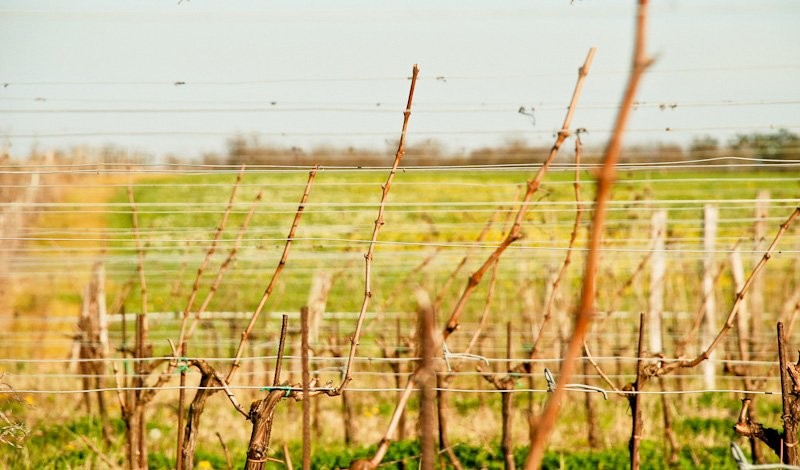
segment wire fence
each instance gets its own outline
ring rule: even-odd
[[[737,398],[759,396],[776,403],[784,388],[773,325],[782,322],[789,345],[800,343],[800,226],[786,218],[800,207],[800,95],[767,79],[797,75],[800,64],[786,58],[727,62],[721,53],[716,61],[657,64],[648,74],[662,83],[689,77],[673,96],[646,94],[631,106],[636,114],[608,205],[594,299],[583,299],[584,256],[589,252],[595,182],[612,115],[622,106],[599,96],[580,105],[575,128],[560,129],[565,104],[553,99],[556,81],[576,74],[556,64],[531,74],[523,63],[471,73],[444,70],[419,76],[431,94],[421,93],[413,111],[412,141],[402,156],[414,87],[406,105],[394,93],[412,78],[400,73],[280,75],[183,74],[169,78],[87,73],[75,79],[19,74],[0,79],[3,148],[0,157],[0,417],[8,403],[36,403],[43,415],[84,405],[88,413],[115,394],[122,409],[149,393],[159,392],[160,420],[186,392],[224,391],[233,404],[274,392],[340,394],[345,428],[354,422],[347,396],[376,407],[393,404],[422,363],[415,290],[426,291],[444,339],[432,362],[439,383],[431,390],[452,394],[451,402],[466,409],[471,399],[503,401],[503,424],[522,417],[523,399],[530,417],[557,387],[580,299],[592,305],[593,321],[567,389],[572,419],[590,424],[593,400],[613,419],[639,407],[632,397],[659,397],[667,431],[670,411],[707,418],[704,407],[731,407],[712,416],[733,423]],[[306,306],[321,315],[311,334],[309,371],[315,382],[302,390],[300,307]],[[9,18],[78,17],[86,12],[2,9]],[[606,63],[591,72],[602,91],[629,71]],[[764,87],[757,94],[716,85],[737,73]],[[95,20],[149,18],[145,11],[89,11]],[[395,171],[383,150],[399,142],[395,120],[404,112],[405,120]],[[743,14],[758,7],[702,7],[701,12]],[[547,167],[542,164],[555,136],[562,154]],[[483,10],[467,7],[464,18],[484,20]],[[641,434],[634,410],[631,448]],[[687,9],[677,8],[668,20],[688,19]],[[230,16],[238,25],[248,13],[236,10]],[[530,177],[547,169],[542,185]],[[501,16],[517,12],[501,6]],[[467,413],[473,422],[486,416]]]

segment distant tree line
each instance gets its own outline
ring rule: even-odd
[[[716,139],[710,136],[706,136],[695,138],[692,143],[689,151],[693,158],[710,158],[724,156],[761,159],[767,162],[773,160],[797,160],[800,156],[800,136],[785,129],[779,129],[778,131],[769,133],[761,133],[739,134],[733,138],[724,146]]]
[[[767,133],[757,132],[737,135],[724,144],[716,138],[708,135],[695,137],[687,148],[676,144],[632,145],[624,149],[621,160],[628,163],[647,162],[678,162],[692,160],[716,160],[730,157],[762,160],[765,165],[791,160],[800,160],[800,136],[785,129]],[[286,165],[309,166],[314,164],[356,166],[385,166],[394,152],[393,145],[385,152],[350,147],[346,148],[322,147],[306,150],[296,147],[285,147],[263,144],[258,138],[239,135],[228,140],[226,156],[208,155],[204,158],[205,163],[232,165],[248,164],[253,165]],[[531,146],[523,141],[515,140],[499,146],[479,148],[461,153],[447,152],[441,144],[433,140],[407,147],[404,166],[517,164],[541,161],[549,151],[549,147]],[[602,148],[585,148],[584,157],[586,162],[598,161],[602,153]],[[563,149],[561,161],[569,161],[572,157],[571,149]]]
[[[252,165],[309,166],[318,164],[329,166],[386,166],[390,164],[396,149],[396,142],[387,142],[386,150],[351,147],[317,146],[309,150],[298,147],[283,146],[262,142],[257,136],[237,135],[227,140],[225,153],[207,153],[196,159],[170,154],[161,159],[161,163],[176,165],[195,163],[210,165]],[[724,142],[710,135],[697,136],[685,147],[674,143],[666,144],[662,143],[630,145],[623,149],[621,161],[627,163],[701,161],[717,162],[720,158],[756,159],[767,165],[800,159],[800,136],[786,129],[779,129],[775,131],[738,134]],[[511,140],[501,145],[480,147],[472,150],[455,152],[449,151],[438,141],[430,139],[406,147],[404,166],[523,164],[543,161],[551,148],[542,146],[533,146],[521,140]],[[12,165],[48,162],[54,164],[80,163],[123,164],[130,165],[160,163],[154,155],[133,151],[113,145],[99,147],[79,146],[65,150],[41,151],[35,148],[22,161],[10,159],[8,148],[0,152],[0,160]],[[583,160],[588,163],[599,161],[603,148],[587,146],[584,150]],[[568,162],[573,158],[572,148],[563,148],[557,161]]]

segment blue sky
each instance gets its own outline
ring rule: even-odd
[[[519,139],[547,145],[560,124],[575,81],[576,71],[591,46],[599,48],[573,126],[588,128],[587,142],[600,145],[606,139],[626,77],[632,46],[634,1],[474,1],[338,2],[68,1],[4,0],[0,6],[0,139],[16,155],[25,155],[34,143],[38,149],[110,144],[160,155],[171,153],[192,157],[210,151],[223,152],[227,136],[258,133],[263,142],[309,148],[318,145],[384,147],[398,135],[411,66],[418,62],[422,71],[410,127],[409,144],[434,138],[453,151]],[[694,135],[708,134],[725,140],[735,133],[784,127],[800,133],[800,27],[800,3],[793,1],[669,1],[653,2],[648,50],[658,61],[644,80],[638,100],[644,103],[633,116],[628,142],[688,142]],[[535,123],[517,112],[520,106],[535,109]]]

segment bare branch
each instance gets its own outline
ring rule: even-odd
[[[224,441],[220,433],[216,431],[216,435],[223,449],[225,457],[228,470],[232,470],[233,468],[231,456],[227,446]]]
[[[203,313],[207,310],[208,306],[216,293],[226,272],[235,260],[241,245],[243,237],[257,208],[263,197],[263,193],[261,190],[257,195],[251,207],[241,225],[234,244],[225,260],[220,266],[216,276],[204,300],[201,305],[195,313],[186,336],[187,341],[191,338],[198,323]]]
[[[718,345],[727,332],[732,328],[735,322],[737,314],[748,290],[757,276],[771,258],[774,250],[777,244],[793,221],[800,215],[800,206],[798,206],[780,227],[773,240],[750,274],[742,287],[737,293],[733,304],[725,323],[713,340],[706,349],[693,359],[670,362],[651,372],[651,376],[660,376],[665,375],[679,368],[690,368],[694,367],[710,357],[710,355]]]
[[[465,254],[456,267],[450,274],[441,287],[434,301],[434,310],[438,312],[441,304],[455,277],[459,274],[461,270],[466,264],[475,246],[474,244],[467,249]],[[482,242],[488,233],[499,213],[501,209],[497,209],[491,216],[480,232],[476,240],[476,245]]]
[[[538,347],[543,337],[543,333],[552,316],[553,307],[560,283],[570,264],[573,250],[577,237],[580,225],[582,214],[582,208],[580,194],[580,173],[581,145],[580,134],[576,132],[575,143],[575,176],[574,189],[576,208],[574,223],[564,260],[560,269],[555,279],[552,284],[552,288],[545,307],[543,319],[536,337],[533,343],[530,354],[530,359],[535,359]]]
[[[350,340],[351,344],[342,381],[336,392],[340,394],[347,386],[352,379],[351,372],[353,362],[358,344],[365,315],[372,295],[371,288],[371,273],[372,259],[379,232],[384,223],[385,204],[399,165],[405,154],[405,142],[415,88],[419,70],[416,63],[413,67],[411,83],[406,108],[404,112],[404,117],[400,139],[392,168],[386,182],[382,187],[382,195],[379,206],[377,217],[375,221],[371,239],[365,256],[365,286],[364,297],[356,324],[355,330]]]
[[[229,200],[205,257],[198,268],[194,283],[182,316],[179,337],[177,344],[181,349],[185,339],[186,329],[189,316],[199,290],[201,279],[206,268],[215,252],[233,206],[235,197],[245,170],[244,164],[239,172],[232,189]]]
[[[593,357],[588,347],[588,345],[584,340],[584,350],[586,357],[589,362],[598,373],[604,381],[608,384],[610,388],[616,392],[620,392],[620,390],[603,371]]]
[[[601,241],[605,223],[605,216],[611,189],[615,178],[616,164],[619,158],[623,135],[630,115],[637,90],[643,74],[651,62],[645,51],[645,40],[648,0],[639,0],[638,4],[636,33],[632,69],[615,123],[613,133],[605,150],[597,184],[595,207],[588,247],[580,305],[577,313],[572,336],[568,344],[557,387],[538,420],[531,436],[531,448],[525,464],[525,469],[536,469],[540,467],[543,458],[546,445],[560,410],[562,399],[566,392],[565,384],[569,382],[574,372],[576,359],[583,347],[585,337],[595,311],[594,304],[596,290],[595,281]]]
[[[309,196],[311,187],[317,172],[318,167],[314,167],[309,173],[308,179],[285,244],[281,257],[275,270],[260,300],[258,305],[254,311],[246,328],[242,334],[235,357],[226,378],[226,382],[229,382],[231,378],[240,365],[240,360],[252,329],[253,329],[258,318],[271,294],[278,279],[287,261],[291,246],[304,209]]]
[[[579,75],[568,110],[561,129],[558,133],[557,138],[547,158],[532,179],[527,182],[527,189],[514,220],[514,224],[501,244],[493,251],[480,268],[469,277],[467,284],[453,310],[443,333],[443,338],[446,342],[447,337],[458,328],[461,315],[467,302],[487,271],[501,256],[511,244],[522,237],[521,230],[522,223],[527,212],[532,197],[539,187],[542,180],[550,165],[555,158],[562,144],[570,134],[569,128],[585,79],[588,74],[591,63],[596,52],[596,48],[591,48],[583,65],[579,70]]]

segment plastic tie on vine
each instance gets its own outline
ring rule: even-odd
[[[269,392],[277,390],[285,390],[285,392],[284,397],[288,397],[293,389],[293,387],[289,386],[267,386],[259,388],[261,391],[265,391]]]
[[[474,354],[466,353],[452,353],[450,352],[446,342],[443,342],[442,345],[443,352],[443,356],[448,372],[452,372],[452,370],[449,359],[451,358],[460,359],[467,359],[471,360],[480,361],[484,363],[488,366],[489,362],[486,357]]]
[[[602,394],[606,401],[608,398],[608,393],[604,388],[583,384],[574,383],[576,384],[568,384],[564,385],[564,390],[583,392],[596,392]],[[544,371],[545,379],[547,383],[548,392],[554,392],[557,386],[557,383],[552,373],[549,368],[545,368]]]
[[[186,357],[181,357],[177,359],[176,364],[176,368],[178,372],[185,373],[189,370],[189,359]]]

